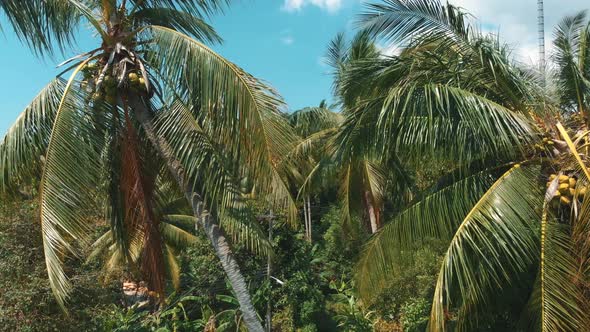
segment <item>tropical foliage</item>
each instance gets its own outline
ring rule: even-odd
[[[286,113],[279,93],[205,45],[222,42],[207,18],[226,9],[229,1],[103,1],[50,0],[39,2],[3,1],[0,6],[17,36],[40,56],[67,53],[80,26],[88,26],[102,40],[97,48],[63,61],[64,72],[39,93],[0,142],[0,188],[3,202],[19,201],[19,196],[38,197],[37,212],[41,227],[35,229],[43,255],[32,255],[31,262],[43,259],[55,301],[64,308],[82,305],[76,275],[97,274],[105,285],[132,280],[147,283],[147,301],[124,305],[94,303],[100,315],[86,327],[125,331],[244,330],[261,331],[263,319],[275,331],[448,331],[584,331],[590,324],[590,200],[586,199],[590,178],[588,150],[590,118],[590,20],[585,11],[563,19],[555,29],[550,66],[543,69],[519,62],[498,35],[481,32],[477,21],[464,9],[436,0],[384,0],[367,3],[358,19],[359,30],[350,39],[340,33],[327,46],[326,60],[332,71],[333,102]],[[8,326],[16,326],[25,308],[21,300],[12,310],[0,301]],[[60,325],[44,316],[54,313],[36,311],[36,318]],[[2,255],[22,267],[20,255]],[[0,281],[21,278],[17,274],[0,274]],[[74,307],[74,316],[85,319],[86,312]],[[10,238],[0,238],[9,248],[16,245]]]

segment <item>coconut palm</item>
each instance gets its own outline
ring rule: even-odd
[[[345,86],[347,76],[352,64],[371,61],[379,59],[380,53],[368,31],[361,31],[355,35],[351,41],[347,42],[344,34],[337,35],[329,45],[326,59],[331,68],[334,81],[333,88],[337,104],[341,109],[340,121],[333,128],[319,132],[310,138],[323,140],[321,157],[308,177],[301,192],[307,192],[310,188],[317,187],[317,179],[323,179],[328,178],[339,187],[339,194],[342,210],[342,220],[345,228],[357,217],[365,221],[366,227],[372,234],[381,227],[381,210],[383,206],[385,192],[390,189],[397,195],[401,196],[411,185],[410,177],[406,173],[399,160],[394,157],[384,160],[377,158],[378,151],[375,145],[366,138],[358,128],[353,130],[355,134],[349,135],[341,130],[349,125],[346,123],[350,113],[354,111],[361,101],[355,87],[351,88]],[[386,169],[393,171],[388,173]]]
[[[357,275],[360,292],[368,302],[404,259],[412,259],[411,246],[432,237],[446,241],[448,247],[443,257],[432,304],[429,331],[440,331],[448,328],[451,320],[461,329],[469,329],[478,324],[477,314],[493,308],[503,290],[518,290],[526,299],[522,316],[530,328],[551,331],[579,331],[587,327],[587,260],[588,219],[584,213],[589,203],[583,198],[589,178],[586,156],[577,151],[584,145],[586,131],[571,140],[570,135],[585,126],[574,117],[561,119],[550,97],[543,95],[534,73],[512,60],[509,49],[496,38],[477,31],[467,14],[454,6],[426,0],[386,0],[381,3],[369,4],[361,19],[362,26],[382,40],[400,47],[399,55],[355,63],[340,87],[346,91],[355,91],[363,101],[346,119],[342,131],[343,135],[362,135],[383,148],[384,159],[393,154],[408,162],[423,160],[452,162],[454,166],[433,187],[421,194],[370,240],[358,264]],[[568,120],[569,133],[559,120]],[[564,56],[558,46],[558,58]],[[557,73],[566,72],[563,67]]]
[[[40,186],[40,216],[49,281],[58,303],[63,306],[71,291],[71,286],[62,266],[65,256],[77,255],[79,245],[89,245],[89,224],[84,222],[85,211],[102,196],[109,207],[108,217],[115,243],[127,258],[131,243],[140,239],[145,245],[141,260],[150,288],[162,294],[165,285],[162,275],[163,255],[155,190],[156,175],[166,168],[179,193],[183,193],[219,258],[240,304],[245,323],[251,331],[262,331],[261,324],[252,305],[246,284],[219,222],[228,209],[240,204],[233,183],[245,176],[253,180],[260,193],[271,193],[274,203],[285,205],[291,217],[295,215],[295,205],[278,170],[294,138],[279,111],[283,101],[272,89],[213,51],[204,44],[219,42],[220,38],[206,21],[206,17],[225,8],[227,1],[115,0],[50,0],[37,2],[3,1],[0,7],[9,18],[17,35],[39,53],[55,54],[56,49],[66,50],[74,41],[78,27],[87,26],[101,39],[96,48],[63,62],[64,73],[71,73],[67,80],[58,78],[41,91],[9,130],[0,147],[0,185],[5,189],[26,178],[40,166],[44,170]],[[105,178],[107,183],[102,189],[96,186]]]
[[[288,157],[289,160],[293,160],[294,164],[289,173],[296,188],[300,188],[303,184],[309,174],[317,164],[323,157],[324,146],[329,138],[336,132],[342,118],[340,114],[331,110],[324,99],[317,107],[307,107],[296,111],[288,115],[288,121],[301,140],[294,148]],[[312,240],[312,231],[311,218],[312,214],[310,196],[326,185],[315,182],[313,187],[310,186],[306,192],[302,195],[305,230],[305,237],[310,243]],[[330,182],[325,177],[323,182]]]
[[[556,28],[554,45],[556,51],[552,58],[557,67],[556,80],[557,90],[562,108],[571,112],[578,112],[585,117],[587,126],[589,124],[588,119],[588,106],[590,99],[590,57],[587,52],[590,46],[590,26],[587,17],[587,13],[584,11],[573,16],[564,18]]]

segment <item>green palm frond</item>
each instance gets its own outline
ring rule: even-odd
[[[322,131],[337,127],[342,121],[342,115],[332,111],[324,107],[308,107],[289,114],[289,122],[297,134],[303,138],[306,138],[321,131]]]
[[[232,204],[235,199],[237,189],[233,180],[234,167],[224,154],[223,146],[214,141],[205,131],[187,108],[180,103],[174,103],[167,112],[161,112],[156,122],[158,133],[167,140],[187,172],[187,179],[192,182],[194,186],[199,186],[207,198],[212,202],[220,202],[220,204],[214,204],[212,207],[221,211]]]
[[[429,325],[431,331],[444,330],[446,323],[445,310],[453,305],[454,295],[460,299],[456,302],[464,306],[483,305],[505,283],[514,282],[515,275],[527,269],[535,260],[538,247],[535,234],[531,231],[532,222],[541,219],[540,208],[543,204],[544,197],[536,179],[540,169],[534,166],[516,165],[498,179],[472,208],[457,229],[444,256],[436,286]]]
[[[86,215],[83,209],[89,207],[95,198],[93,194],[102,173],[100,158],[104,140],[104,133],[100,132],[89,119],[100,119],[99,115],[90,113],[85,101],[86,95],[73,86],[73,79],[84,62],[74,72],[65,89],[55,116],[48,147],[40,189],[40,216],[46,265],[52,290],[58,302],[62,308],[71,290],[71,286],[62,267],[63,258],[69,254],[77,254],[76,246],[71,245],[73,241],[84,244],[88,242],[89,226],[84,223]]]
[[[80,21],[81,16],[76,7],[70,3],[74,1],[49,0],[39,1],[3,0],[0,4],[0,12],[4,13],[8,19],[18,38],[26,42],[28,46],[38,54],[53,54],[55,46],[63,51],[66,46],[72,45],[76,28]]]
[[[575,111],[588,112],[587,104],[590,97],[590,23],[587,19],[586,12],[581,12],[573,16],[565,17],[558,25],[555,30],[555,37],[554,44],[555,50],[552,58],[555,62],[557,66],[557,77],[558,92],[562,106],[567,109],[573,109]]]
[[[539,329],[543,331],[581,331],[587,326],[588,319],[583,306],[585,300],[578,283],[575,282],[579,277],[571,239],[567,225],[560,224],[548,211],[545,205],[541,225],[541,248],[539,275],[528,303],[526,312],[530,327]]]
[[[113,243],[113,239],[112,234],[110,230],[108,230],[96,240],[92,243],[91,248],[91,252],[87,256],[85,261],[90,262],[103,256],[107,250]]]
[[[467,163],[487,155],[494,155],[500,159],[517,156],[529,144],[534,140],[536,130],[528,118],[478,94],[456,87],[439,84],[428,84],[423,86],[405,86],[393,87],[385,100],[375,100],[357,106],[349,112],[337,140],[340,153],[349,154],[358,154],[353,148],[361,146],[360,142],[372,142],[378,146],[388,147],[382,152],[386,154],[403,152],[405,158],[421,158],[426,155],[435,157],[441,153],[446,154],[447,159],[453,159],[461,163]],[[438,146],[444,146],[445,150],[440,150]]]
[[[179,261],[175,252],[174,248],[166,244],[163,251],[164,251],[166,269],[168,277],[170,278],[175,289],[178,290],[180,287],[180,274],[181,270]]]
[[[359,24],[373,34],[384,38],[393,44],[403,44],[411,42],[412,38],[425,36],[440,39],[445,39],[453,43],[459,40],[467,40],[470,36],[472,29],[468,23],[467,15],[458,8],[451,5],[445,5],[437,0],[384,0],[383,3],[371,3],[366,5],[366,10],[361,16]]]
[[[31,103],[19,116],[15,122],[8,130],[0,145],[0,190],[5,191],[9,186],[17,181],[31,176],[42,165],[41,159],[46,149],[57,110],[66,85],[65,81],[61,79],[56,79],[49,84],[35,97]]]
[[[160,231],[165,242],[167,246],[171,246],[175,248],[185,248],[195,243],[196,241],[196,236],[189,231],[175,225],[176,216],[171,215],[169,216],[164,216],[162,221],[164,221],[160,223]],[[190,229],[194,230],[194,226]],[[193,221],[193,225],[195,224]]]
[[[247,249],[256,254],[264,255],[273,254],[272,246],[265,233],[261,228],[255,216],[251,215],[247,209],[241,208],[243,209],[234,209],[226,212],[220,216],[220,225],[224,231],[229,235],[234,243],[242,245]]]
[[[168,82],[175,82],[176,86],[169,87],[180,96],[186,96],[185,102],[195,119],[205,130],[208,136],[215,139],[217,143],[224,147],[224,155],[240,165],[256,183],[259,189],[272,194],[274,201],[286,207],[293,222],[296,218],[296,206],[281,175],[281,170],[277,169],[280,159],[288,154],[297,139],[279,110],[283,103],[273,90],[235,65],[224,59],[201,43],[181,33],[163,27],[151,26],[148,33],[153,37],[153,47],[147,57],[149,64]]]
[[[194,216],[184,215],[167,214],[163,216],[163,220],[162,221],[166,223],[181,229],[187,232],[192,232],[196,228],[197,224],[196,225],[197,220]]]
[[[167,8],[179,11],[183,11],[195,16],[200,17],[210,16],[211,15],[221,13],[229,4],[231,0],[183,0],[181,1],[177,0],[130,0],[129,2],[133,5],[136,10],[139,10],[147,8]]]
[[[466,175],[446,185],[439,187],[400,213],[368,242],[358,263],[356,277],[360,294],[364,299],[369,299],[378,292],[388,276],[397,269],[404,257],[402,251],[409,248],[416,243],[429,238],[435,238],[450,241],[456,229],[472,207],[493,183],[497,169],[493,168]]]
[[[222,39],[216,32],[213,27],[206,22],[202,18],[180,10],[169,8],[143,8],[132,14],[131,19],[135,20],[135,24],[139,26],[150,25],[156,25],[166,27],[184,33],[204,42],[215,43],[221,43]]]

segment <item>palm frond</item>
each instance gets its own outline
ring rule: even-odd
[[[369,299],[380,290],[388,275],[396,270],[403,257],[402,251],[427,238],[435,238],[450,241],[456,229],[472,207],[493,183],[496,169],[492,168],[483,170],[474,174],[469,174],[435,190],[404,210],[372,237],[365,247],[356,267],[356,278],[360,294],[364,299]]]
[[[186,248],[196,242],[196,236],[190,232],[186,230],[176,226],[174,220],[178,221],[178,216],[164,216],[162,221],[159,226],[160,226],[160,231],[165,242],[167,246],[171,246],[179,249]],[[193,225],[195,224],[193,221]]]
[[[460,40],[469,38],[472,29],[468,23],[466,14],[456,7],[449,4],[445,5],[437,0],[384,0],[383,3],[372,3],[366,4],[366,11],[360,16],[359,25],[374,34],[385,39],[393,44],[403,44],[409,42],[411,38],[422,36],[430,36],[440,39]]]
[[[228,0],[181,0],[183,1],[175,0],[130,0],[129,2],[134,5],[135,10],[139,10],[149,8],[167,8],[179,11],[182,11],[198,17],[203,17],[215,14],[222,13],[225,8],[229,5],[230,1]]]
[[[96,130],[94,124],[89,121],[91,115],[85,101],[86,96],[72,85],[75,75],[85,63],[82,63],[74,72],[65,87],[54,121],[47,149],[46,159],[40,189],[40,217],[46,266],[52,290],[59,304],[63,307],[71,290],[71,286],[63,269],[62,264],[64,256],[77,253],[76,247],[72,245],[73,241],[88,243],[89,226],[84,223],[86,213],[82,210],[94,201],[93,193],[100,178],[101,172],[100,152],[104,143],[104,133]],[[94,114],[93,120],[100,119],[99,115]]]
[[[409,42],[411,38],[427,35],[439,38],[447,38],[456,40],[469,38],[471,29],[466,19],[466,14],[452,5],[443,5],[440,1],[420,0],[384,0],[383,3],[370,3],[366,5],[366,10],[361,16],[359,24],[373,34],[377,35],[393,43],[400,43]]]
[[[262,255],[273,254],[272,246],[265,233],[261,228],[257,220],[246,207],[241,207],[226,211],[223,215],[220,216],[220,225],[224,231],[229,235],[234,243],[242,245],[247,249],[254,253]]]
[[[49,84],[40,92],[20,115],[15,122],[8,130],[0,145],[0,190],[5,191],[11,185],[32,175],[42,164],[41,159],[46,150],[55,116],[60,103],[60,99],[64,92],[66,82],[61,79],[56,79]]]
[[[165,261],[167,269],[167,273],[175,289],[178,290],[180,287],[180,274],[181,270],[179,262],[174,250],[171,246],[165,245],[164,249]]]
[[[19,39],[23,40],[32,50],[41,55],[46,53],[53,54],[55,46],[63,51],[66,46],[70,46],[73,42],[74,38],[74,34],[82,16],[75,6],[68,1],[53,0],[37,1],[3,0],[0,4],[0,9],[6,16],[12,27]]]
[[[535,260],[538,246],[531,225],[532,221],[541,219],[539,208],[543,203],[544,197],[536,180],[540,168],[534,166],[516,165],[495,182],[470,211],[456,230],[443,259],[436,286],[429,325],[431,331],[444,330],[446,323],[445,310],[453,305],[453,294],[457,294],[460,304],[464,306],[485,305],[488,298],[506,283],[514,282],[515,275],[527,269]],[[456,284],[458,291],[453,291]]]
[[[224,147],[224,156],[240,164],[240,169],[245,169],[260,189],[269,188],[263,192],[272,193],[272,200],[286,207],[292,221],[296,220],[296,206],[282,177],[280,171],[276,167],[280,158],[288,154],[297,139],[279,111],[282,102],[273,90],[238,67],[220,56],[201,43],[185,35],[163,27],[153,26],[148,29],[153,38],[153,47],[147,57],[150,64],[166,82],[173,82],[178,85],[169,88],[178,92],[178,96],[186,96],[185,102],[197,122],[205,129],[208,136],[214,139]]]
[[[186,12],[171,8],[143,8],[132,14],[131,19],[135,20],[135,24],[140,26],[147,25],[156,25],[166,27],[183,33],[191,36],[201,41],[211,43],[222,43],[222,38],[216,32],[213,27],[206,22],[200,17],[191,14]]]
[[[530,328],[537,328],[543,331],[582,331],[589,321],[583,308],[584,296],[579,288],[579,284],[575,282],[579,276],[571,240],[567,225],[560,224],[549,212],[545,205],[541,225],[541,248],[539,275],[528,304],[526,310]]]
[[[552,58],[557,65],[557,79],[558,91],[562,106],[567,109],[574,107],[576,111],[588,112],[586,104],[590,97],[590,68],[587,67],[590,63],[590,54],[587,52],[590,47],[590,22],[587,22],[587,16],[585,10],[575,15],[565,17],[558,25],[555,30],[555,37],[554,44],[555,50]]]

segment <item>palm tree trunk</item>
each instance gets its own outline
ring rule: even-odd
[[[311,244],[312,240],[312,232],[311,213],[311,208],[310,199],[308,195],[307,200],[307,211],[308,217],[307,215],[308,229],[308,240]]]
[[[305,198],[303,201],[303,208],[304,220],[305,228],[305,239],[309,241],[310,235],[309,225],[308,221],[307,204]]]
[[[239,303],[247,328],[252,332],[263,332],[264,330],[251,300],[246,283],[238,264],[234,257],[228,241],[223,233],[214,217],[206,209],[201,197],[184,178],[185,171],[181,164],[174,155],[171,148],[166,140],[156,134],[153,124],[153,117],[149,108],[142,99],[130,98],[130,106],[135,110],[137,118],[145,132],[148,138],[160,155],[165,161],[170,172],[177,182],[180,188],[184,191],[184,195],[191,205],[194,215],[203,228],[214,250],[220,261]]]
[[[365,191],[364,195],[366,207],[367,207],[367,212],[369,216],[371,231],[373,234],[377,232],[379,228],[377,212],[375,208],[374,203],[372,199],[371,194],[369,191]]]

